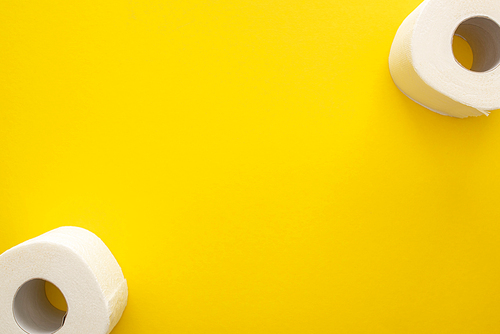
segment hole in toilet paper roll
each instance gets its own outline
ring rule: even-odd
[[[23,284],[18,290],[13,301],[13,313],[16,321],[20,328],[29,334],[51,334],[56,332],[63,327],[67,312],[57,308],[48,300],[46,289],[46,284],[51,282],[41,279],[33,279]],[[54,288],[58,289],[53,285]]]
[[[478,16],[470,18],[462,22],[455,31],[454,35],[463,38],[469,45],[472,51],[473,56],[472,65],[469,70],[476,72],[487,72],[497,67],[500,63],[500,26],[494,21],[487,17]],[[461,58],[454,49],[455,58],[462,66],[467,67],[460,62]]]

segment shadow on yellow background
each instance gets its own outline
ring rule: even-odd
[[[500,142],[500,114],[463,120],[437,115],[408,100],[393,84],[387,66],[390,44],[400,23],[421,1],[238,1],[214,0],[84,1],[80,2],[12,0],[0,2],[0,252],[58,226],[77,225],[93,231],[108,245],[121,265],[130,287],[129,305],[113,334],[140,333],[497,333],[500,327],[500,206]]]

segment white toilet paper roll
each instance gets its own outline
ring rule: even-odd
[[[500,109],[500,25],[500,4],[498,0],[425,0],[417,9],[408,16],[398,30],[391,49],[389,60],[390,72],[397,87],[410,98],[416,102],[440,114],[462,118],[487,114],[490,110]],[[473,64],[470,70],[463,67],[454,57],[452,46],[454,34],[464,38],[469,44],[473,53]]]
[[[127,284],[120,267],[111,252],[97,236],[85,229],[74,227],[61,227],[18,245],[0,255],[0,332],[6,334],[84,334],[109,334],[120,319],[127,303],[128,291]],[[62,293],[67,301],[67,313],[56,309],[48,300],[45,293],[45,281],[53,283]]]

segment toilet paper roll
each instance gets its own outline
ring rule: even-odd
[[[108,334],[118,322],[127,304],[128,288],[121,269],[111,252],[96,235],[84,229],[75,227],[61,227],[18,245],[0,255],[0,332],[7,334],[85,334]],[[67,304],[67,312],[61,311],[53,306],[48,300],[45,291],[45,285],[47,281],[55,285],[63,294]]]
[[[391,75],[398,88],[411,99],[425,107],[440,114],[462,118],[470,116],[479,116],[500,108],[500,24],[500,6],[498,0],[426,0],[407,17],[398,30],[391,48],[389,63]],[[473,64],[471,69],[466,69],[454,57],[452,46],[454,34],[468,41],[473,53]]]

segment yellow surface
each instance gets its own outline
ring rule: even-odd
[[[68,308],[67,309],[67,304],[64,296],[57,286],[56,286],[50,282],[46,281],[45,284],[45,290],[46,296],[47,296],[50,303],[58,309],[67,312]]]
[[[467,41],[458,35],[454,35],[453,42],[452,46],[455,58],[462,66],[468,69],[472,69],[473,59],[473,53],[471,48]]]
[[[390,46],[399,24],[421,1],[228,0],[124,0],[46,1],[0,0],[0,252],[58,226],[77,225],[97,233],[115,254],[130,285],[129,305],[113,334],[160,333],[271,333],[499,333],[500,323],[500,114],[463,120],[437,115],[408,100],[393,84],[387,67]]]

